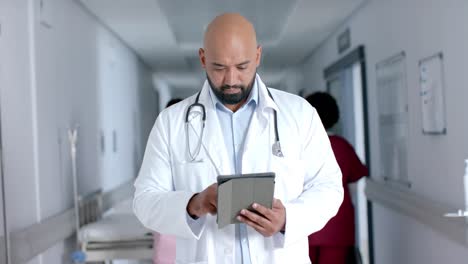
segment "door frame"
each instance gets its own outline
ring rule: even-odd
[[[3,144],[2,137],[3,133],[2,129],[3,129],[1,121],[1,102],[0,104],[0,183],[1,193],[0,200],[2,204],[3,212],[1,212],[3,216],[3,226],[0,226],[1,229],[3,229],[4,237],[4,241],[5,258],[8,264],[10,262],[9,257],[10,247],[9,240],[9,235],[7,222],[6,209],[6,204],[5,181],[4,177],[3,154]],[[0,12],[0,89],[5,86],[4,80],[2,76],[2,66],[4,69],[5,64],[1,64],[6,60],[2,60],[4,49],[2,44],[4,40],[4,33],[5,27],[4,20],[4,14]],[[0,7],[2,7],[2,3],[0,3]],[[1,95],[1,89],[0,91],[0,97]]]
[[[370,139],[369,126],[368,107],[367,82],[365,52],[365,47],[362,44],[323,70],[323,75],[325,80],[331,79],[345,69],[359,62],[361,67],[362,89],[362,96],[364,124],[364,134],[365,152],[366,164],[371,172],[370,151],[370,145],[369,147]],[[367,212],[369,249],[369,260],[370,264],[374,264],[374,246],[373,223],[373,213],[372,202],[367,198]]]
[[[3,216],[3,226],[0,226],[3,230],[4,234],[4,241],[5,258],[8,264],[9,262],[9,247],[10,249],[9,242],[9,235],[7,226],[6,205],[5,183],[4,176],[3,155],[3,149],[2,132],[1,117],[0,120],[0,181],[1,195],[0,199],[2,203],[3,212],[1,212]],[[1,75],[0,77],[0,87],[1,85]],[[0,112],[1,114],[1,109]]]

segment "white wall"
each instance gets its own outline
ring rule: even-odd
[[[173,95],[169,84],[160,75],[154,74],[152,78],[153,84],[155,88],[158,93],[159,99],[159,109],[157,110],[161,111],[165,108],[166,104],[172,99]]]
[[[325,90],[325,82],[323,78],[323,69],[339,59],[336,44],[336,38],[346,27],[350,27],[352,46],[348,51],[361,44],[365,46],[367,70],[368,98],[368,110],[370,125],[370,143],[372,175],[377,177],[379,170],[379,142],[377,133],[378,127],[375,67],[376,63],[401,51],[406,51],[407,79],[409,110],[408,169],[409,180],[413,183],[411,191],[437,201],[463,209],[463,159],[468,158],[468,124],[466,116],[468,109],[468,91],[465,77],[468,66],[468,36],[466,29],[468,22],[468,2],[461,0],[440,1],[436,0],[416,0],[412,1],[400,0],[389,1],[383,0],[372,0],[350,18],[351,19],[317,49],[304,66],[304,82],[311,90]],[[374,224],[376,263],[460,263],[468,258],[468,251],[465,247],[447,240],[441,234],[434,232],[428,227],[386,208],[375,205]],[[444,136],[424,136],[421,132],[421,105],[419,94],[418,60],[441,51],[444,53],[445,76],[446,86],[445,90],[448,134]]]
[[[303,78],[302,74],[301,69],[300,67],[292,67],[280,73],[275,73],[278,74],[282,74],[283,77],[281,79],[279,83],[279,87],[272,86],[273,88],[277,88],[294,94],[299,94],[300,90],[305,88],[301,85],[303,85]],[[268,79],[264,79],[264,81],[268,83]]]
[[[105,29],[99,28],[97,32],[97,52],[96,57],[97,73],[97,100],[99,132],[103,137],[104,143],[104,149],[98,144],[100,179],[101,185],[105,191],[115,188],[137,174],[149,129],[148,125],[152,125],[156,117],[157,103],[152,83],[151,74],[145,66],[140,63],[137,57],[117,39]],[[114,142],[114,132],[117,137]],[[139,130],[144,130],[143,134]]]
[[[0,18],[2,22],[2,34],[0,38],[0,100],[5,177],[8,228],[10,232],[20,230],[32,224],[64,211],[72,206],[73,197],[68,144],[66,129],[79,123],[78,159],[79,191],[84,194],[99,187],[108,190],[135,177],[142,157],[146,140],[157,114],[157,104],[150,71],[127,47],[74,0],[44,0],[49,27],[42,24],[38,0],[0,0]],[[68,263],[69,257],[65,243],[60,243],[29,263]],[[118,137],[118,152],[100,153],[100,130],[104,130],[107,148],[112,150],[112,130],[116,130]],[[110,170],[100,170],[109,159],[114,162]]]
[[[33,119],[32,89],[31,60],[29,25],[28,5],[27,1],[2,0],[0,8],[0,16],[2,20],[2,30],[0,38],[0,65],[1,69],[0,76],[0,99],[2,131],[4,178],[5,192],[7,199],[6,210],[8,214],[8,230],[17,230],[39,221],[39,207],[36,201],[38,194],[36,187],[38,186],[37,167],[36,159],[37,139],[35,133],[36,129]],[[36,260],[29,263],[38,263]]]

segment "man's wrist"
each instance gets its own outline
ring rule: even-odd
[[[280,230],[280,231],[283,235],[285,232],[286,224],[285,222],[283,226]]]
[[[192,203],[194,198],[199,194],[197,193],[195,194],[190,198],[186,208],[186,210],[188,214],[192,219],[197,220],[199,217],[193,209],[193,205]],[[190,205],[192,204],[192,206]]]
[[[189,213],[188,212],[189,217],[193,219],[193,220],[197,220],[200,218],[195,215],[193,215]]]

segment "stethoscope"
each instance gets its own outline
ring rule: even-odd
[[[186,141],[190,162],[198,162],[197,158],[199,154],[202,147],[207,151],[202,141],[203,136],[205,127],[206,117],[206,110],[203,104],[199,103],[200,91],[197,95],[194,103],[188,106],[186,113],[185,119],[186,135]],[[278,157],[284,157],[282,151],[279,137],[277,117],[277,113],[276,109],[273,109],[274,113],[274,123],[275,137],[275,141],[272,146],[272,154]],[[200,134],[197,133],[195,129],[191,123],[190,114],[194,112],[197,107],[202,110],[196,112],[198,115],[201,114],[201,121],[202,121]],[[198,141],[193,152],[190,146],[189,128],[191,128],[198,137]],[[274,102],[274,99],[269,90],[267,90],[270,97]],[[212,162],[211,157],[208,154],[208,156]]]

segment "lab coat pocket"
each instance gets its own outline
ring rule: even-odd
[[[275,181],[275,198],[279,199],[283,201],[290,201],[295,199],[302,193],[303,189],[304,180],[305,174],[305,166],[304,161],[297,159],[283,157],[279,157],[273,156],[272,159],[271,169],[275,172],[276,176]]]
[[[175,161],[173,171],[174,179],[174,184],[175,190],[183,190],[187,191],[198,192],[203,191],[207,187],[215,182],[216,182],[216,172],[208,162],[206,160],[202,161],[196,162],[181,161],[183,162]]]

